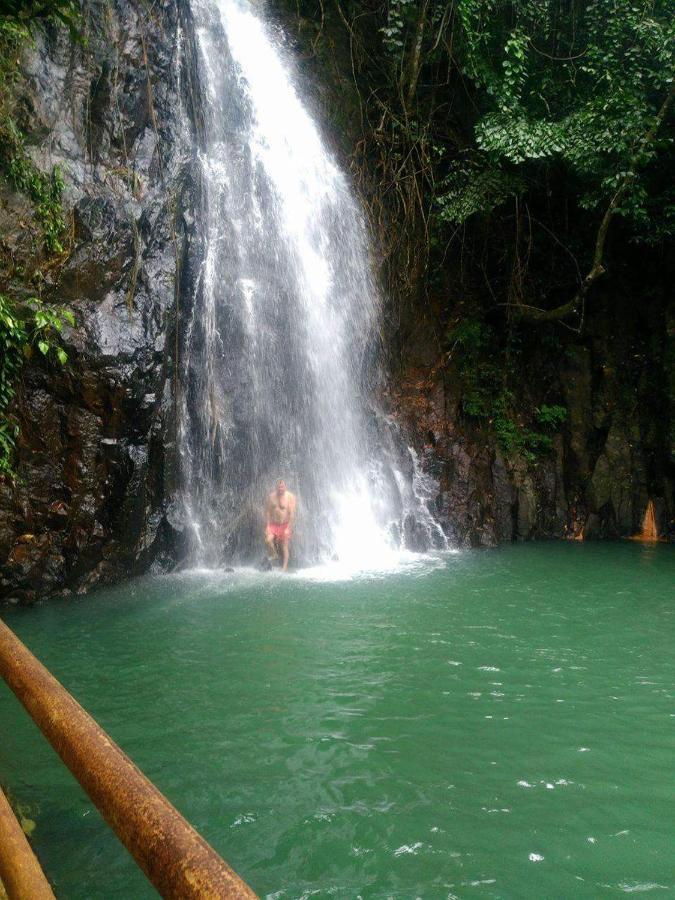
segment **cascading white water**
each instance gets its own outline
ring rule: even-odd
[[[336,558],[349,567],[380,567],[393,561],[389,524],[400,516],[389,477],[387,489],[378,488],[378,438],[369,404],[376,372],[375,349],[380,300],[372,277],[365,223],[347,181],[330,156],[313,121],[300,100],[281,50],[247,0],[190,0],[200,57],[204,138],[201,154],[203,260],[184,349],[187,366],[180,419],[180,435],[186,516],[192,535],[192,559],[212,565],[228,555],[248,555],[261,545],[261,510],[265,495],[280,476],[298,496],[300,509],[294,550],[308,560]]]

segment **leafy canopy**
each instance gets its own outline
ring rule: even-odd
[[[72,38],[78,41],[82,40],[79,28],[81,15],[79,4],[74,0],[0,0],[0,22],[5,22],[21,24],[30,27],[35,24],[51,20],[60,22],[68,28]]]
[[[671,4],[662,0],[593,0],[587,3],[564,3],[547,0],[458,0],[457,8],[462,30],[459,67],[478,89],[480,112],[474,127],[475,142],[470,163],[455,162],[446,183],[448,190],[438,199],[442,217],[459,223],[476,211],[486,211],[523,190],[523,182],[514,177],[514,172],[537,172],[532,163],[562,164],[578,180],[581,206],[590,210],[601,209],[625,180],[629,181],[617,212],[627,217],[649,238],[650,227],[660,233],[672,229],[672,205],[663,211],[670,221],[649,221],[656,211],[649,208],[649,179],[643,174],[660,151],[673,143],[659,131],[659,113],[672,94],[675,44],[675,18]],[[477,199],[476,180],[487,187]]]

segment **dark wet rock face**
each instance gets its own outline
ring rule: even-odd
[[[129,0],[85,4],[86,48],[72,44],[64,32],[38,35],[35,49],[25,56],[21,103],[32,157],[45,170],[58,163],[65,179],[64,206],[68,216],[67,259],[47,272],[43,298],[72,308],[78,325],[64,334],[71,363],[65,368],[40,361],[25,365],[17,399],[20,427],[16,483],[0,485],[0,596],[26,603],[54,593],[76,592],[138,572],[165,559],[173,541],[165,509],[175,470],[174,414],[176,302],[182,272],[190,268],[190,240],[186,225],[192,204],[192,113],[188,102],[191,54],[181,30],[181,11],[171,0],[154,4],[151,12]],[[25,200],[3,186],[0,195],[3,253],[16,262],[31,263],[21,224]]]
[[[660,536],[674,537],[673,469],[669,425],[669,377],[673,332],[666,293],[651,299],[651,306],[635,304],[628,291],[619,287],[598,296],[589,311],[587,330],[564,358],[556,377],[556,389],[567,410],[567,419],[553,439],[552,449],[528,461],[517,454],[505,457],[492,430],[461,413],[461,379],[456,370],[429,363],[428,352],[436,344],[432,328],[425,334],[419,319],[412,325],[402,368],[393,378],[391,405],[441,487],[436,504],[437,515],[452,542],[460,546],[495,544],[504,541],[548,538],[589,539],[620,538],[639,534],[649,499],[653,501]],[[544,359],[531,359],[535,387],[538,367],[543,368]],[[523,374],[521,390],[528,391],[528,374]],[[530,406],[540,402],[530,396]]]

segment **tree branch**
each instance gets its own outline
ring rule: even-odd
[[[520,316],[536,321],[553,321],[562,319],[577,312],[594,282],[606,272],[604,264],[604,249],[611,222],[636,172],[642,152],[653,140],[675,95],[675,83],[662,104],[649,131],[644,135],[632,157],[628,169],[608,205],[598,229],[591,268],[581,283],[579,289],[571,300],[551,310],[547,310],[523,305],[519,306]]]

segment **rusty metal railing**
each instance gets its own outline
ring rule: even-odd
[[[256,897],[254,893],[181,815],[92,718],[22,643],[4,623],[0,621],[0,674],[84,789],[115,833],[162,896],[179,900],[249,900]]]
[[[4,886],[6,894],[11,900],[54,900],[54,895],[48,882],[3,791],[0,788],[0,882]]]

